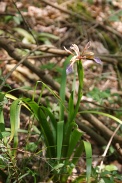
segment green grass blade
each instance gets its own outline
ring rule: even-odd
[[[42,133],[44,137],[45,142],[47,149],[47,155],[51,158],[55,158],[56,156],[56,150],[55,152],[56,147],[55,140],[53,136],[52,131],[50,125],[48,120],[47,122],[47,117],[41,108],[40,106],[38,110],[38,115],[39,123],[41,127]]]
[[[0,107],[0,138],[2,141],[3,137],[3,134],[1,132],[5,132],[5,125],[4,120],[3,109],[4,108]]]
[[[122,120],[120,120],[120,119],[115,117],[115,116],[105,113],[97,111],[82,111],[79,113],[88,113],[99,114],[110,118],[121,124],[122,124]]]
[[[49,116],[52,124],[55,130],[57,129],[57,122],[54,115],[53,116],[53,112],[52,114],[49,109],[43,106],[40,107],[45,111],[46,115],[47,113],[47,116]]]
[[[1,92],[0,93],[0,102],[1,104],[4,100],[5,94]]]
[[[29,98],[24,98],[20,99],[24,102],[22,103],[25,104],[24,106],[33,113],[37,120],[38,120],[38,111],[39,107],[38,104]],[[28,106],[29,106],[29,107],[28,108]]]
[[[79,109],[80,102],[83,94],[82,92],[83,88],[83,84],[84,72],[82,64],[83,63],[79,60],[77,63],[77,68],[78,74],[79,84],[78,93],[78,97],[74,110],[75,111],[72,113],[70,118],[72,118],[69,120],[73,121],[75,118]]]
[[[68,108],[68,114],[67,121],[65,125],[64,134],[66,138],[65,139],[64,143],[69,144],[69,138],[72,130],[75,125],[76,127],[76,123],[74,123],[72,117],[74,113],[74,98],[73,100],[74,93],[72,92],[69,99]]]
[[[79,109],[80,102],[83,94],[82,92],[83,88],[83,84],[84,72],[81,60],[80,59],[77,63],[77,67],[78,75],[79,82],[78,95],[77,103],[76,104],[74,113],[73,117],[73,121],[76,116]]]
[[[69,113],[68,111],[68,126],[72,120],[73,122],[72,117],[73,113],[74,115],[74,92],[72,92],[70,98],[69,97],[68,109]]]
[[[8,93],[6,93],[5,96],[6,98],[14,100],[17,100],[18,98]],[[25,104],[23,99],[20,100],[23,101],[22,105],[30,111],[30,109],[26,104],[26,102]],[[25,99],[26,101],[26,98]]]
[[[20,123],[20,100],[18,99],[14,101],[13,102],[10,107],[10,116],[11,130],[11,134],[9,142],[12,140],[16,132],[17,133],[16,129],[17,130],[18,130]]]
[[[57,122],[54,116],[47,108],[42,106],[41,108],[45,111],[47,117],[48,116],[50,119],[50,121],[49,121],[52,134],[54,140],[54,144],[56,144],[56,140],[57,136],[56,138],[57,126]]]
[[[59,38],[59,37],[52,34],[51,33],[41,32],[42,33],[38,33],[38,37],[41,38],[39,37],[45,38],[43,37],[49,38],[53,38],[51,39],[58,40]]]
[[[87,183],[90,183],[91,172],[92,168],[92,151],[91,144],[89,142],[83,141],[85,151],[86,157],[86,177]]]
[[[40,126],[41,126],[41,130],[44,137],[45,142],[47,149],[47,155],[50,157],[56,157],[56,150],[55,152],[56,146],[56,122],[53,116],[47,108],[43,107],[39,107],[37,103],[28,98],[23,98],[22,101],[25,102],[26,105],[28,105],[34,115],[39,122]],[[53,123],[49,123],[49,121],[47,121],[47,117],[49,116],[52,121],[51,122]]]
[[[18,144],[18,130],[20,127],[20,115],[21,103],[19,99],[18,99],[14,101],[13,102],[10,107],[10,117],[11,129],[11,133],[9,142],[11,142],[11,141],[14,137],[14,146],[12,147],[17,148]],[[16,154],[16,150],[14,150],[14,155]]]
[[[81,141],[79,145],[78,147],[77,145],[77,147],[74,154],[72,161],[72,162],[75,166],[78,160],[81,156],[81,155],[84,150],[84,145],[82,141]]]
[[[14,32],[15,31],[22,36],[30,43],[31,43],[35,44],[35,40],[31,34],[30,35],[29,31],[24,30],[26,29],[18,28],[14,28]]]
[[[68,147],[70,142],[70,138],[73,128],[77,128],[77,124],[75,122],[71,122],[69,126],[68,125],[68,129],[66,129],[67,124],[65,124],[64,129],[64,137],[63,146],[62,153],[63,157],[66,157],[67,155]]]
[[[67,157],[69,159],[73,153],[75,149],[77,144],[78,144],[78,142],[80,139],[82,135],[82,132],[78,129],[74,129],[70,135],[70,140],[68,148]]]
[[[64,104],[57,93],[53,90],[47,85],[43,82],[41,81],[37,81],[40,82],[43,86],[44,84],[45,89],[46,87],[48,91],[49,90],[50,93],[57,99],[60,104],[61,102],[63,106],[64,105],[65,110],[66,108]]]
[[[4,108],[0,107],[0,132],[4,132],[5,130],[5,125],[4,120],[3,109]]]
[[[65,175],[63,176],[62,177],[64,181],[62,182],[66,182],[66,181],[68,177],[68,175],[70,175],[72,172],[72,170],[74,166],[70,166],[72,165],[72,161],[74,156],[75,149],[77,148],[78,143],[80,140],[82,134],[81,131],[78,130],[78,128],[74,129],[70,134],[69,144],[70,145],[66,146],[67,153],[66,157],[63,158],[66,158],[65,163],[65,167],[67,167],[68,174]]]
[[[78,74],[79,84],[81,88],[83,88],[83,84],[84,74],[84,70],[82,65],[82,61],[80,59],[77,63],[77,68]]]
[[[66,82],[66,69],[69,62],[71,58],[71,56],[69,56],[64,63],[63,68],[61,81],[60,94],[60,98],[62,102],[60,102],[60,106],[59,121],[65,120],[64,119],[64,108],[65,96]],[[62,104],[63,102],[63,106]]]
[[[57,159],[60,160],[62,152],[62,146],[63,144],[62,145],[63,141],[63,137],[64,129],[63,131],[64,127],[64,121],[59,121],[57,124]]]

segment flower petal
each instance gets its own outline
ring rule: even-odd
[[[78,46],[75,44],[71,44],[73,45],[69,48],[73,50],[74,50],[75,54],[78,56],[80,55],[80,52]]]
[[[72,52],[65,47],[64,46],[65,51],[72,55],[74,55]]]
[[[97,57],[93,59],[95,62],[102,65],[102,61]]]
[[[80,60],[76,57],[78,56],[73,56],[70,61],[72,63],[67,67],[66,72],[68,74],[73,72],[73,64],[78,60]]]
[[[67,75],[73,72],[73,65],[72,66],[71,64],[67,67],[66,72]]]
[[[79,60],[77,56],[73,56],[70,61],[71,63],[72,66],[77,60]]]

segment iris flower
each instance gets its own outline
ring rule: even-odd
[[[94,53],[92,52],[88,52],[87,50],[90,46],[90,42],[88,42],[84,48],[82,52],[80,52],[78,46],[75,44],[71,44],[73,45],[69,48],[74,51],[75,52],[73,52],[69,50],[64,47],[65,50],[72,55],[73,55],[73,56],[70,61],[71,62],[69,66],[67,67],[66,72],[68,74],[72,72],[73,71],[73,67],[74,63],[78,61],[79,60],[83,59],[87,59],[92,60],[98,63],[98,64],[102,64],[101,60],[99,58],[95,57],[94,58]]]

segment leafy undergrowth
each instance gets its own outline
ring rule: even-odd
[[[62,182],[67,183],[71,182],[80,183],[84,182],[103,183],[107,183],[122,182],[122,152],[121,148],[122,140],[122,107],[121,90],[122,86],[121,81],[121,62],[122,56],[121,51],[122,39],[122,25],[121,21],[122,15],[122,8],[121,1],[105,1],[100,3],[99,1],[54,1],[40,1],[36,0],[33,2],[23,0],[20,2],[8,1],[0,2],[0,61],[0,72],[1,76],[0,80],[1,84],[0,89],[0,145],[1,149],[0,160],[0,182],[12,182],[16,183],[21,182]]]

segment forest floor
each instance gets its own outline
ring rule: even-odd
[[[41,79],[34,69],[35,68],[40,68],[43,72],[42,74],[49,76],[56,82],[60,83],[61,71],[62,70],[64,61],[69,54],[65,50],[65,48],[69,50],[73,43],[79,47],[81,53],[90,40],[90,46],[87,51],[87,55],[90,52],[94,53],[94,57],[101,60],[102,64],[99,64],[90,59],[83,59],[84,75],[84,79],[83,96],[81,102],[81,107],[85,107],[86,110],[98,111],[110,114],[122,120],[122,68],[122,4],[121,0],[115,1],[89,1],[83,1],[67,0],[63,2],[62,0],[56,1],[57,0],[48,1],[44,0],[38,1],[39,0],[32,1],[22,0],[16,3],[13,1],[5,0],[4,2],[0,2],[0,36],[6,39],[15,39],[16,45],[14,45],[19,51],[21,55],[25,54],[23,43],[30,45],[31,51],[34,47],[31,45],[36,45],[41,50],[37,50],[28,57],[28,61],[34,65],[34,68],[28,67],[23,64],[19,65],[12,73],[11,69],[17,65],[16,57],[13,57],[6,48],[6,46],[2,47],[0,41],[0,60],[1,84],[6,79],[6,82],[2,90],[7,92],[7,91],[12,90],[11,94],[17,97],[22,96],[33,96],[33,91],[37,81]],[[104,146],[108,143],[111,136],[118,126],[118,124],[115,120],[100,114],[96,116],[98,126],[94,120],[91,124],[89,120],[90,119],[78,117],[79,128],[85,132],[84,138],[92,144],[93,152],[93,166],[99,165],[101,161],[101,157],[104,152]],[[108,165],[112,164],[116,166],[120,175],[122,172],[122,151],[121,147],[122,143],[122,128],[121,126],[117,132],[117,136],[113,142],[113,149],[109,149],[107,156],[104,161],[104,164]],[[47,100],[52,103],[52,108],[56,113],[57,107],[54,98],[46,88],[43,92],[43,98],[44,102]],[[29,125],[29,115],[24,109],[21,118],[21,129],[27,129]],[[79,174],[85,171],[85,157],[80,158],[75,174]],[[67,91],[71,93],[71,87],[74,77],[74,73],[67,74]],[[79,124],[82,119],[83,124],[94,130],[96,134],[102,137],[102,142],[96,135],[92,135],[89,130],[87,131]],[[6,106],[5,109],[6,127],[10,126],[8,111],[10,106]],[[25,135],[21,135],[18,149],[22,148],[25,142]],[[55,90],[57,90],[53,83],[46,83]],[[40,86],[37,86],[36,95],[38,96],[40,92]],[[26,86],[31,89],[27,92],[21,87]],[[37,136],[32,136],[31,138],[32,142],[37,140]],[[18,154],[18,158],[24,155],[21,151]],[[77,97],[77,84],[77,79],[75,87]],[[6,78],[6,75],[11,72],[10,77]],[[112,133],[107,134],[109,129]],[[104,132],[104,126],[107,128]]]

